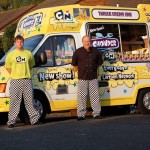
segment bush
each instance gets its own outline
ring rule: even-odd
[[[3,48],[5,53],[13,46],[14,42],[14,35],[16,30],[17,24],[13,24],[9,26],[5,29],[4,34],[2,40]]]
[[[0,37],[0,60],[4,55],[5,53],[4,52],[2,44],[2,39]]]

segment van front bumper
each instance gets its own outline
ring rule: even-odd
[[[0,112],[8,112],[9,110],[10,98],[9,97],[7,98],[0,98]]]

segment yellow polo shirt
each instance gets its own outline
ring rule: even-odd
[[[11,68],[11,78],[14,79],[31,78],[31,68],[35,65],[35,61],[33,56],[31,52],[27,50],[20,51],[18,50],[14,50],[12,51],[7,55],[5,63],[5,67],[7,68]]]

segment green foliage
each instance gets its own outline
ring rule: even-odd
[[[4,34],[2,39],[3,47],[5,53],[13,46],[14,40],[14,35],[16,30],[17,24],[13,24],[9,26],[5,29]]]
[[[0,9],[4,11],[10,9],[12,5],[13,0],[1,0],[0,3]]]
[[[19,0],[14,0],[12,4],[12,8],[17,9],[15,8],[20,8],[21,6],[21,1]]]
[[[5,11],[9,9],[14,9],[29,5],[33,4],[37,4],[42,2],[46,0],[0,0],[0,10]]]
[[[37,4],[42,2],[44,0],[31,0],[32,5],[33,4]]]
[[[37,4],[43,2],[45,0],[24,0],[22,1],[24,5],[26,5]]]
[[[2,41],[1,37],[0,40],[0,60],[4,54],[5,54],[3,50]]]

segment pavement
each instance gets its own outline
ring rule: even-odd
[[[150,115],[145,116],[138,114],[124,114],[126,115],[110,116],[106,116],[102,119],[94,119],[91,117],[87,117],[86,120],[81,121],[77,121],[75,117],[49,117],[48,116],[44,124],[32,126],[30,125],[25,125],[19,121],[14,129],[9,129],[5,126],[0,125],[0,150],[43,150],[149,150],[150,144]]]

